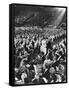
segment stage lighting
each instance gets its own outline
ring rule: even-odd
[[[62,20],[66,10],[66,8],[58,8],[54,9],[58,11],[57,12],[56,18],[53,24],[53,26],[56,26],[57,27],[60,23]]]
[[[59,12],[63,11],[61,12],[65,12],[66,8],[57,8],[55,9]]]

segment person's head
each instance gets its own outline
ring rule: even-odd
[[[64,65],[60,64],[59,65],[59,70],[64,71],[65,69]]]
[[[54,66],[53,68],[52,66],[49,70],[50,74],[54,74],[55,72]]]

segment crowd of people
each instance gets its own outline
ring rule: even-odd
[[[63,34],[60,35],[62,36],[53,36],[55,35],[47,37],[46,37],[39,35],[35,33],[36,34],[32,33],[33,34],[29,33],[26,32],[22,34],[20,33],[21,34],[16,34],[14,38],[15,50],[15,69],[14,67],[15,73],[15,83],[18,84],[38,84],[53,83],[62,82],[66,82],[66,36]]]

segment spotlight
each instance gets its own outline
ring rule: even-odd
[[[61,12],[59,11],[65,12],[65,8],[59,8],[58,11]]]
[[[58,12],[62,12],[60,11],[65,12],[66,10],[66,8],[55,8]]]
[[[54,9],[58,11],[57,12],[56,18],[53,25],[56,26],[58,26],[62,20],[66,10],[65,8],[58,8]]]

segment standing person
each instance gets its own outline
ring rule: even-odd
[[[41,52],[43,52],[45,56],[46,52],[46,40],[44,39],[43,38],[42,43],[40,50],[41,48]]]
[[[46,46],[47,51],[46,55],[47,54],[49,49],[52,50],[52,43],[51,39],[49,39]]]

